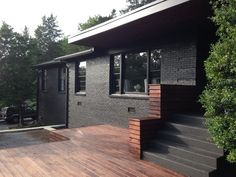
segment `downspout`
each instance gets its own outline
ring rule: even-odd
[[[36,112],[37,116],[36,114],[37,119],[37,123],[39,120],[39,89],[40,85],[39,82],[40,73],[39,75],[39,70],[36,70],[37,74],[37,86],[36,101]]]
[[[66,128],[69,128],[69,67],[66,63],[65,67],[66,65]]]

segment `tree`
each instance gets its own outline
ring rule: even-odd
[[[89,28],[104,22],[109,20],[115,17],[116,15],[116,11],[117,10],[113,9],[110,15],[106,16],[96,15],[93,17],[89,17],[89,19],[84,23],[79,23],[78,29],[81,31]]]
[[[49,17],[42,17],[42,24],[38,26],[35,32],[37,37],[33,38],[29,35],[28,29],[26,27],[22,33],[18,33],[14,32],[13,28],[4,22],[0,28],[0,106],[21,105],[25,100],[30,99],[34,99],[36,95],[36,73],[32,70],[32,66],[40,62],[51,60],[58,56],[78,51],[78,47],[68,44],[67,38],[63,37],[61,31],[57,25],[56,21],[56,17],[52,15]]]
[[[122,14],[123,14],[133,10],[140,7],[152,2],[156,0],[126,0],[127,4],[127,7],[119,12]]]
[[[236,162],[236,44],[236,5],[235,0],[214,0],[212,2],[214,13],[214,15],[212,19],[218,28],[217,32],[218,40],[212,47],[209,58],[206,60],[205,65],[206,75],[208,80],[208,84],[206,88],[201,96],[201,102],[206,111],[205,115],[207,123],[208,128],[212,136],[214,142],[220,147],[224,148],[228,153],[227,157],[228,161],[232,162]]]
[[[5,106],[14,105],[21,105],[26,99],[30,99],[34,97],[35,86],[32,81],[34,80],[34,76],[33,71],[31,67],[34,63],[31,57],[31,39],[28,32],[28,30],[26,27],[22,34],[14,32],[12,27],[11,27],[4,22],[0,29],[0,41],[1,47],[0,54],[1,58],[0,63],[0,92],[1,104]]]
[[[38,62],[42,62],[51,60],[56,57],[63,55],[63,53],[60,44],[60,40],[62,40],[62,32],[57,23],[56,18],[52,13],[49,17],[43,16],[42,19],[42,24],[38,26],[36,30],[35,29],[35,34],[38,52]]]

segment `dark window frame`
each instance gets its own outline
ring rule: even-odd
[[[41,90],[44,92],[48,91],[47,90],[47,69],[42,69],[41,78]]]
[[[140,52],[147,52],[148,57],[147,58],[147,70],[146,72],[147,84],[150,84],[151,82],[151,52],[155,50],[158,50],[163,51],[159,48],[151,47],[153,48],[143,48],[132,50],[123,51],[116,53],[112,54],[110,57],[110,95],[115,94],[131,94],[136,95],[136,94],[131,92],[129,93],[125,93],[124,90],[124,82],[125,60],[125,55],[127,54]],[[119,87],[119,92],[115,92],[114,89],[114,56],[116,56],[117,55],[121,55],[120,72],[120,77],[121,79]],[[159,80],[159,84],[161,81],[161,57],[160,59],[160,65],[159,76],[160,74]],[[141,92],[138,94],[143,95],[148,95],[149,93],[147,88],[147,92]]]
[[[82,93],[86,93],[86,74],[87,76],[86,72],[87,68],[87,63],[86,60],[83,60],[75,62],[75,93],[77,94]],[[85,84],[85,88],[84,90],[82,89],[81,88],[79,83],[81,82],[80,76],[81,77],[79,74],[79,67],[80,63],[83,63],[81,62],[85,62],[86,64],[85,76],[83,76],[85,81],[84,80]]]
[[[58,70],[58,92],[60,92],[64,93],[66,90],[66,67],[59,67]],[[63,81],[63,87],[62,89],[61,85]]]

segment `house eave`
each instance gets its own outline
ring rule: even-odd
[[[90,49],[79,52],[74,53],[70,54],[55,58],[55,61],[62,61],[69,60],[74,58],[78,58],[79,57],[88,55],[93,53],[95,50],[94,48],[90,48]]]
[[[160,1],[155,1],[151,3],[137,9],[126,14],[120,16],[98,25],[83,31],[82,31],[76,35],[69,38],[69,43],[75,44],[88,45],[92,45],[88,41],[91,37],[98,36],[103,33],[111,30],[125,25],[143,18],[166,10],[171,8],[185,3],[190,1],[192,0],[174,0],[176,1],[170,0],[158,0]]]
[[[51,60],[51,61],[40,63],[36,65],[33,66],[33,69],[44,68],[48,67],[55,66],[63,65],[65,63],[60,61]]]

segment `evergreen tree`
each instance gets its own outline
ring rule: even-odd
[[[61,50],[60,40],[62,40],[62,31],[60,30],[56,20],[56,17],[51,14],[49,17],[43,16],[42,19],[42,24],[38,26],[36,30],[35,29],[35,34],[38,52],[38,62],[42,62],[51,60],[56,57],[60,56],[64,54],[62,48]]]

